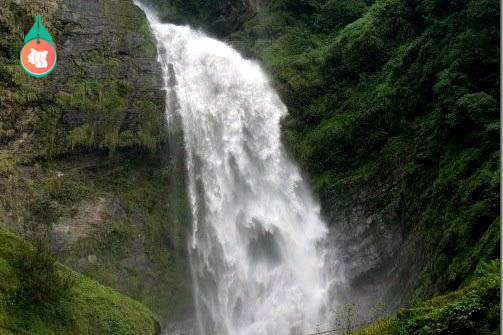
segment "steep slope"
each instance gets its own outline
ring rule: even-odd
[[[341,219],[339,213],[349,205],[358,212],[355,202],[362,203],[369,221],[382,221],[400,226],[403,230],[422,239],[420,244],[430,262],[425,261],[418,293],[426,296],[456,288],[472,273],[480,260],[497,257],[499,248],[498,195],[499,186],[498,111],[498,3],[489,1],[446,2],[430,2],[376,1],[362,17],[342,29],[333,37],[307,32],[320,30],[307,18],[303,18],[303,31],[310,40],[302,41],[302,32],[281,34],[271,45],[261,48],[257,41],[253,47],[278,78],[279,87],[290,108],[290,116],[285,122],[285,138],[295,156],[303,162],[312,177],[328,216]],[[307,5],[307,12],[317,10]],[[295,47],[303,41],[304,48]]]
[[[475,269],[486,261],[499,258],[499,33],[499,2],[490,0],[437,1],[411,1],[393,0],[359,1],[318,0],[314,1],[272,0],[249,18],[244,18],[223,36],[247,55],[260,60],[272,76],[290,112],[283,125],[285,141],[296,159],[303,165],[320,197],[325,215],[331,224],[333,239],[346,266],[345,274],[351,284],[342,299],[360,304],[382,301],[390,309],[458,289],[477,276]],[[183,18],[220,37],[223,33],[209,22],[200,23],[198,11]],[[172,6],[165,15],[184,13],[175,1],[167,2]],[[222,13],[221,4],[215,4],[205,11]]]
[[[54,252],[62,263],[144,303],[156,312],[163,321],[191,312],[192,298],[186,260],[185,236],[190,226],[190,213],[186,203],[183,169],[173,150],[181,145],[169,146],[181,138],[175,129],[170,131],[164,120],[164,95],[154,41],[143,13],[130,1],[37,1],[26,2],[10,1],[3,2],[0,17],[0,79],[0,225],[23,236],[31,223],[42,224],[43,216],[51,217],[51,244]],[[33,24],[35,15],[42,15],[42,21],[54,39],[58,56],[58,64],[52,73],[44,78],[31,78],[19,67],[19,53],[25,35]]]
[[[34,306],[19,308],[13,303],[13,294],[25,279],[25,274],[19,272],[19,265],[15,260],[22,257],[31,252],[32,247],[12,234],[0,228],[0,334],[4,335],[19,334],[105,334],[156,335],[160,334],[159,324],[152,313],[143,305],[68,269],[62,266],[58,268],[59,275],[74,283],[69,296],[57,303],[62,306],[51,306],[57,309],[58,313],[57,317],[41,313],[33,308]],[[63,309],[69,315],[67,318],[61,317]]]

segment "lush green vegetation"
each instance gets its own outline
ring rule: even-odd
[[[111,157],[107,154],[97,155],[81,155],[77,158],[55,159],[49,162],[38,162],[4,154],[0,163],[0,176],[5,177],[1,182],[0,204],[8,215],[9,227],[34,241],[42,234],[49,232],[52,248],[57,250],[57,258],[65,264],[79,271],[144,303],[165,320],[177,317],[191,310],[191,292],[186,250],[186,237],[190,227],[190,210],[186,201],[185,186],[179,172],[175,171],[165,159],[169,154],[163,151],[157,157],[141,152],[120,152]],[[30,173],[23,172],[23,166],[29,166]]]
[[[322,12],[311,2],[305,2],[302,8],[294,7],[300,1],[282,2],[271,15],[285,16],[286,26],[267,44],[262,41],[253,22],[247,23],[243,34],[256,36],[250,50],[262,59],[277,79],[279,88],[291,112],[285,123],[285,137],[295,155],[311,173],[314,184],[326,209],[337,198],[361,188],[388,186],[382,200],[396,199],[400,205],[395,219],[412,231],[428,237],[426,249],[433,260],[424,273],[419,293],[424,296],[455,289],[474,271],[478,263],[498,256],[499,252],[499,45],[499,5],[497,1],[389,1],[377,1],[368,8],[360,19],[350,23],[357,15],[354,10],[364,11],[365,2],[350,7],[335,25],[322,15],[326,6],[335,6],[337,1],[318,2]]]
[[[457,290],[471,282],[484,287],[475,269],[492,260],[499,259],[500,228],[499,207],[500,170],[499,71],[499,1],[493,0],[272,0],[267,8],[224,33],[210,23],[200,23],[202,17],[225,16],[225,6],[216,5],[207,10],[203,5],[185,18],[217,35],[222,35],[249,57],[260,59],[291,112],[283,124],[284,138],[292,154],[310,174],[315,189],[321,199],[324,211],[329,216],[335,203],[348,202],[362,191],[375,196],[368,200],[377,212],[392,208],[391,214],[383,218],[390,224],[398,224],[422,241],[425,263],[417,284],[416,301]],[[443,333],[436,328],[417,330],[429,322],[438,322],[451,333],[449,315],[464,306],[450,305],[446,309],[430,311],[420,309],[401,314],[400,318],[417,324],[402,331],[420,334]],[[491,297],[477,300],[487,310],[497,294],[494,284],[486,293]],[[160,6],[171,15],[181,15],[190,10],[184,7],[169,8]],[[471,304],[471,293],[459,303]],[[157,3],[169,3],[176,7],[176,2],[156,0]],[[468,326],[464,330],[456,329],[460,333],[471,333]]]
[[[492,260],[498,259],[500,238],[499,197],[500,176],[499,167],[499,1],[491,0],[270,0],[267,7],[253,15],[243,1],[151,0],[159,6],[164,18],[175,22],[192,22],[226,39],[265,66],[291,113],[284,122],[284,138],[291,152],[309,174],[328,216],[335,203],[351,199],[362,190],[375,196],[369,200],[378,211],[393,203],[392,215],[385,216],[389,224],[398,224],[422,240],[425,263],[417,284],[415,305],[365,331],[407,334],[491,333],[497,331],[498,308],[497,268]],[[102,214],[95,222],[84,221],[82,227],[93,227],[60,256],[87,274],[142,301],[163,315],[189,308],[189,292],[181,247],[188,221],[182,181],[159,155],[166,141],[161,114],[157,113],[148,96],[143,99],[131,99],[133,84],[139,79],[138,64],[132,63],[127,78],[119,73],[120,56],[105,44],[73,61],[77,71],[54,92],[49,78],[35,79],[25,75],[17,63],[24,33],[32,26],[36,7],[11,1],[0,12],[0,166],[0,214],[8,226],[20,228],[31,216],[52,215],[51,221],[62,227],[81,222],[87,207]],[[63,269],[75,281],[71,303],[67,295],[55,298],[53,315],[67,315],[57,306],[66,304],[74,316],[69,323],[56,323],[42,313],[19,317],[4,303],[0,309],[0,324],[17,331],[55,332],[75,326],[74,333],[86,333],[86,326],[127,335],[130,322],[141,324],[143,308],[125,311],[130,301],[86,279]],[[0,294],[15,293],[19,285],[19,271],[6,241],[0,248]],[[127,16],[113,14],[114,6],[103,8],[119,26],[134,26],[148,35],[145,20],[127,21]],[[62,33],[51,7],[43,8],[44,23],[56,39]],[[129,105],[144,112],[136,127],[122,127]],[[129,51],[139,58],[153,55],[155,48],[151,42]],[[89,79],[86,73],[94,63],[106,76],[105,80]],[[82,122],[68,126],[63,120],[63,114],[83,115]],[[146,266],[146,273],[128,265],[128,260],[139,258]],[[160,290],[169,293],[161,307],[154,299]],[[5,240],[20,241],[5,233]]]
[[[4,34],[0,46],[0,90],[2,113],[0,120],[0,135],[5,143],[20,138],[24,132],[34,135],[29,148],[30,154],[50,159],[56,155],[100,150],[113,154],[116,150],[135,148],[154,153],[167,140],[163,113],[154,104],[156,97],[152,90],[158,88],[156,80],[161,80],[157,74],[140,74],[143,59],[155,59],[156,49],[146,20],[131,2],[118,7],[111,6],[104,1],[103,14],[118,27],[115,37],[120,44],[121,50],[115,50],[105,43],[97,44],[94,49],[76,56],[72,55],[65,59],[61,59],[58,64],[66,73],[58,78],[58,85],[53,85],[52,77],[34,78],[26,75],[19,65],[19,51],[22,47],[25,33],[33,26],[34,13],[44,14],[44,23],[57,43],[63,34],[62,23],[54,18],[56,7],[47,6],[41,9],[34,3],[18,4],[14,1],[9,1],[5,5],[0,16],[0,30]],[[135,125],[127,125],[127,115],[132,112],[137,111],[138,119]],[[140,46],[129,42],[133,39],[144,39]],[[135,96],[135,90],[148,89]],[[127,72],[120,66],[127,61]]]
[[[378,201],[397,201],[399,205],[394,221],[427,238],[425,248],[432,260],[421,279],[419,296],[442,293],[455,289],[470,276],[480,262],[499,257],[499,2],[494,0],[427,1],[379,0],[374,2],[329,0],[307,1],[274,0],[269,9],[259,13],[228,38],[249,55],[260,59],[273,76],[278,89],[289,108],[290,114],[284,123],[284,135],[292,153],[310,173],[315,187],[327,212],[334,201],[352,194],[362,187],[369,189],[384,186],[385,190]]]
[[[46,294],[38,300],[36,296],[20,296],[20,293],[29,293],[32,282],[28,282],[39,274],[31,273],[32,268],[26,268],[26,263],[17,260],[33,259],[35,249],[30,245],[0,228],[0,334],[17,334],[129,334],[134,335],[141,334],[156,335],[159,331],[158,324],[152,313],[144,306],[101,285],[58,264],[54,264],[54,268],[46,271],[51,274],[49,279],[63,280],[70,283],[66,290],[49,293],[50,300]],[[44,287],[49,288],[52,284],[61,289],[56,282],[47,282]],[[37,289],[37,294],[47,293],[47,291]],[[35,266],[39,270],[44,270],[39,266]],[[28,304],[26,298],[30,299]]]
[[[460,289],[443,296],[439,296],[410,308],[401,310],[396,316],[376,323],[367,328],[355,332],[354,335],[363,335],[384,334],[395,335],[450,334],[499,334],[500,318],[500,283],[501,279],[499,262],[492,262],[488,263],[481,263],[476,272],[477,279],[468,283]]]
[[[191,310],[192,297],[186,259],[185,235],[190,226],[190,211],[187,206],[182,172],[170,158],[163,106],[154,98],[161,76],[145,69],[155,65],[156,49],[146,19],[138,8],[128,1],[113,5],[110,1],[100,1],[102,13],[92,13],[90,20],[103,13],[114,28],[112,38],[115,47],[103,42],[86,51],[59,59],[58,68],[49,77],[33,78],[26,74],[19,65],[19,54],[24,36],[33,24],[35,15],[42,15],[45,25],[54,38],[58,52],[62,52],[65,35],[61,19],[55,15],[59,6],[38,6],[36,2],[7,1],[0,14],[0,29],[2,36],[0,43],[0,226],[31,240],[31,232],[46,232],[51,238],[50,247],[60,262],[147,305],[163,322]],[[29,284],[23,295],[27,296],[39,286]],[[56,300],[47,302],[46,308],[57,307]],[[49,259],[43,259],[39,266],[51,264]],[[117,327],[113,334],[128,334]],[[35,274],[38,266],[26,269]],[[176,140],[176,134],[171,134],[170,140]],[[77,39],[74,46],[86,39]],[[43,310],[33,311],[34,317]],[[56,78],[59,70],[64,76]],[[47,323],[48,329],[56,325]],[[113,303],[104,307],[112,309]]]
[[[59,161],[58,164],[65,174],[64,178],[45,177],[44,181],[55,200],[60,199],[58,208],[67,208],[63,221],[71,223],[72,212],[78,211],[80,207],[65,202],[79,186],[81,203],[103,204],[101,218],[106,224],[91,226],[92,230],[72,245],[71,249],[60,254],[67,264],[73,264],[75,268],[107,285],[115,288],[144,303],[151,308],[165,320],[174,318],[191,310],[191,289],[186,250],[186,237],[190,227],[190,210],[186,201],[185,186],[182,179],[176,180],[177,173],[168,167],[162,156],[167,152],[161,152],[159,157],[146,157],[137,153],[121,154],[115,158],[93,157],[102,161],[90,169],[85,161],[85,167],[78,163],[70,161]],[[80,262],[90,256],[97,259],[92,262]]]

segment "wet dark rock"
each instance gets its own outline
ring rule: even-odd
[[[338,274],[345,279],[343,283],[336,284],[333,290],[334,298],[345,303],[355,304],[362,317],[372,317],[374,305],[383,304],[384,311],[391,312],[407,303],[414,292],[419,274],[425,261],[421,256],[420,247],[421,243],[413,234],[409,234],[404,231],[403,226],[393,221],[399,203],[394,199],[383,199],[382,191],[377,188],[362,189],[349,199],[334,201],[325,214],[330,226],[329,242],[334,249],[330,256],[331,260],[337,260],[333,272]]]
[[[163,335],[195,335],[195,331],[194,327],[195,321],[194,319],[186,319],[188,320],[174,321],[170,323],[169,323],[163,333]]]
[[[56,38],[56,42],[58,54],[58,64],[51,75],[57,89],[67,89],[66,85],[71,81],[82,81],[89,80],[122,82],[129,86],[127,107],[121,122],[121,130],[129,129],[136,131],[141,120],[142,111],[138,106],[138,102],[143,100],[154,105],[158,114],[164,114],[164,93],[161,89],[162,85],[161,69],[156,60],[155,44],[152,36],[139,29],[148,29],[144,15],[132,2],[116,2],[101,0],[83,1],[65,0],[57,14],[61,30],[61,34]],[[62,120],[70,129],[87,122],[89,116],[78,108],[65,108]],[[112,71],[106,62],[112,59],[119,65],[117,71]]]

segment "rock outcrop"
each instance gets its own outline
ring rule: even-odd
[[[54,92],[63,97],[77,88],[83,91],[82,100],[97,99],[98,103],[87,107],[80,103],[69,103],[63,98],[62,124],[74,134],[77,134],[76,127],[88,126],[93,129],[93,138],[74,138],[73,144],[84,146],[92,145],[110,148],[138,145],[149,148],[161,142],[164,122],[164,93],[161,89],[162,84],[153,37],[149,34],[149,27],[141,10],[128,1],[83,1],[65,0],[56,14],[61,32],[57,39],[58,46],[59,62],[52,77],[58,92]],[[99,99],[116,99],[121,108],[107,113],[102,110],[107,108],[106,100],[100,105]]]
[[[347,304],[354,304],[360,317],[364,319],[375,316],[376,313],[389,313],[408,303],[413,295],[421,269],[425,262],[421,252],[422,242],[412,234],[405,232],[402,225],[394,222],[398,205],[397,200],[385,195],[390,193],[378,189],[358,191],[348,199],[342,200],[333,200],[330,206],[326,206],[325,216],[330,228],[329,241],[330,247],[334,249],[331,262],[337,261],[339,267],[335,269],[343,282],[341,287],[334,287],[333,293],[337,300]]]
[[[4,34],[0,46],[0,193],[0,225],[22,235],[30,223],[41,223],[40,212],[51,218],[51,241],[54,252],[62,263],[144,303],[159,315],[161,321],[191,313],[192,298],[186,256],[186,235],[190,227],[190,210],[187,204],[183,179],[183,164],[172,162],[171,138],[165,122],[165,98],[155,42],[143,12],[130,1],[101,0],[79,1],[75,0],[37,1],[29,2],[8,0],[0,14],[0,29]],[[45,26],[53,37],[58,56],[58,62],[53,72],[45,78],[32,78],[19,67],[19,53],[24,36],[33,24],[35,15],[41,15]]]

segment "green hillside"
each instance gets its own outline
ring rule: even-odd
[[[499,253],[499,24],[499,3],[495,1],[416,1],[384,0],[368,6],[364,2],[343,8],[334,1],[319,2],[318,7],[310,1],[283,1],[264,20],[259,17],[245,24],[244,41],[250,41],[250,53],[261,58],[277,80],[277,85],[291,112],[284,124],[285,139],[293,154],[309,172],[327,213],[336,199],[351,199],[351,195],[361,189],[385,188],[377,202],[397,201],[396,214],[390,220],[424,237],[424,248],[433,261],[425,269],[417,295],[428,296],[455,289],[471,275],[479,262],[498,257]],[[271,30],[272,37],[263,37],[263,30]],[[351,22],[358,14],[353,12],[359,9],[361,18]],[[339,19],[330,14],[341,10]]]
[[[56,274],[39,274],[35,274],[25,264],[18,262],[33,259],[34,248],[30,245],[4,230],[0,230],[0,334],[4,335],[17,334],[43,335],[56,334],[88,334],[155,335],[160,333],[159,324],[155,317],[145,306],[61,265],[56,264]],[[24,304],[25,297],[19,296],[27,292],[42,275],[50,281],[47,286],[37,286],[37,292],[45,297],[41,303]],[[52,285],[59,290],[56,294],[50,293]],[[43,272],[44,268],[35,265],[34,268]],[[59,281],[64,282],[63,286],[59,285]]]

